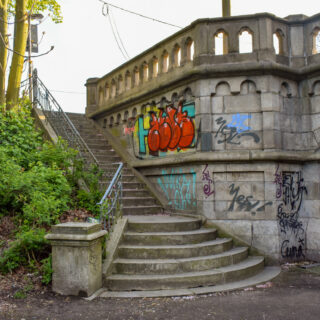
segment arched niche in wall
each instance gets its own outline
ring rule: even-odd
[[[110,88],[108,83],[106,83],[105,86],[105,99],[106,101],[110,99]]]
[[[121,123],[121,114],[119,113],[117,114],[116,123],[117,125]]]
[[[320,96],[320,80],[318,80],[314,82],[312,86],[312,95],[316,96]]]
[[[158,58],[154,56],[152,60],[152,77],[155,78],[158,76],[159,70],[159,63]]]
[[[320,29],[319,27],[315,27],[312,33],[312,54],[319,54],[320,52]]]
[[[228,46],[228,34],[225,30],[221,29],[217,31],[214,36],[214,51],[215,55],[223,55],[228,54],[229,49]]]
[[[112,115],[109,119],[109,125],[111,128],[114,124],[114,118]]]
[[[247,27],[245,27],[241,29],[238,35],[239,43],[239,53],[249,53],[253,52],[253,32]]]
[[[123,121],[126,122],[124,121],[128,121],[129,116],[129,112],[127,109],[124,113],[124,117]]]
[[[134,87],[137,87],[140,83],[140,77],[139,68],[136,66],[133,71],[134,77]]]
[[[103,119],[103,128],[106,128],[107,126],[107,118]]]
[[[132,111],[132,117],[135,118],[136,118],[137,114],[137,110],[135,107]]]
[[[240,93],[241,95],[256,94],[257,92],[256,83],[251,80],[246,80],[242,82],[240,88]]]
[[[188,37],[185,44],[186,50],[186,57],[187,61],[193,61],[194,57],[194,40],[193,42],[192,38]]]
[[[181,64],[181,49],[179,45],[177,44],[176,43],[173,49],[173,55],[174,67],[179,67]]]
[[[279,94],[283,97],[289,98],[292,97],[292,89],[290,85],[286,82],[282,82],[280,88]]]
[[[273,34],[273,44],[275,52],[278,55],[283,55],[284,53],[284,36],[283,32],[279,29]]]
[[[169,55],[167,51],[165,50],[162,55],[162,72],[164,73],[168,72],[169,68]]]
[[[194,101],[193,100],[193,96],[192,91],[189,87],[185,89],[183,93],[183,97],[186,102]]]
[[[116,82],[113,78],[111,84],[111,98],[114,98],[116,95]]]
[[[144,62],[142,66],[142,72],[143,78],[143,82],[147,82],[149,78],[149,67],[147,63],[148,62]]]
[[[103,89],[100,85],[99,89],[98,93],[99,91],[99,105],[101,105],[103,103],[104,97]]]
[[[119,75],[118,80],[118,93],[121,94],[124,90],[124,84],[122,75]]]
[[[226,96],[231,94],[231,91],[230,86],[227,82],[223,81],[221,82],[219,82],[216,86],[215,95],[218,96]]]
[[[130,90],[132,85],[132,78],[129,70],[127,70],[125,76],[125,90]]]

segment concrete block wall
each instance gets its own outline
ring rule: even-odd
[[[320,198],[320,169],[319,164],[300,164],[269,162],[254,163],[216,163],[198,164],[160,168],[146,168],[141,171],[153,183],[154,188],[165,195],[171,208],[180,212],[193,212],[203,216],[220,228],[265,255],[281,261],[288,261],[306,259],[320,260]]]
[[[248,16],[199,20],[163,41],[101,78],[90,78],[87,83],[87,115],[115,137],[122,148],[127,151],[129,164],[147,177],[156,191],[161,193],[173,210],[203,215],[222,229],[269,256],[279,260],[320,259],[320,192],[319,188],[320,106],[320,53],[315,52],[315,36],[320,29],[320,14],[309,18],[302,15],[290,16],[282,20],[268,13]],[[143,72],[139,84],[123,89],[125,74],[146,63],[149,67],[149,79],[143,79]],[[216,55],[214,36],[222,30],[228,35],[228,54]],[[239,35],[244,29],[252,34],[252,52],[240,54],[239,49]],[[151,77],[154,58],[159,58],[159,74]],[[176,66],[174,50],[179,45],[181,49],[181,64]],[[169,69],[163,72],[163,52],[169,53]],[[281,43],[281,51],[276,55],[273,38],[277,34]],[[111,83],[115,84],[113,95],[103,93]],[[194,43],[194,57],[188,56],[188,44]]]

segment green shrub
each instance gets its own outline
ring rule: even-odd
[[[97,208],[96,204],[100,199],[101,195],[98,190],[98,180],[100,173],[95,166],[88,172],[84,173],[82,160],[77,159],[77,151],[68,148],[67,143],[60,139],[56,144],[49,142],[44,142],[40,132],[34,128],[34,122],[31,116],[30,106],[24,104],[18,112],[7,111],[0,106],[0,216],[11,215],[16,225],[15,239],[7,249],[3,251],[0,260],[0,271],[4,273],[10,272],[20,266],[25,266],[31,269],[40,268],[45,285],[51,281],[51,264],[49,256],[50,248],[44,236],[50,225],[57,223],[60,216],[63,212],[69,210],[73,207],[83,207],[97,214]],[[83,179],[89,187],[89,192],[78,190],[77,183],[79,179]]]

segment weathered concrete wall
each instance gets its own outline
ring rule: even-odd
[[[126,161],[148,178],[155,191],[161,193],[173,210],[201,214],[226,231],[263,253],[279,260],[287,260],[307,258],[320,259],[320,172],[319,168],[320,118],[320,53],[315,49],[317,33],[320,29],[320,16],[306,17],[301,15],[280,19],[268,14],[249,16],[200,20],[158,44],[102,78],[91,80],[87,82],[89,100],[87,113],[100,127],[113,135],[128,155]],[[228,54],[216,55],[214,36],[222,30],[228,35]],[[244,30],[252,34],[252,52],[239,54],[239,35]],[[130,71],[137,65],[145,67],[147,63],[149,74],[140,70],[140,81],[135,83]],[[169,70],[163,70],[163,52],[169,52]],[[181,47],[181,65],[176,64],[176,48]],[[276,35],[280,40],[279,51],[276,55],[274,39]],[[159,74],[154,74],[153,69],[159,56]],[[194,57],[190,58],[190,40],[194,46]],[[123,84],[125,74],[131,79],[128,86]],[[113,90],[109,91],[112,82]]]

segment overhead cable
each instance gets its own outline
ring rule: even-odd
[[[125,60],[129,60],[129,57],[123,45],[123,43],[119,35],[119,39],[115,31],[115,27],[113,25],[110,15],[110,9],[108,4],[103,4],[102,10],[102,14],[107,18],[110,24],[113,35],[116,41],[118,47]]]
[[[103,0],[98,0],[101,2],[112,7],[116,8],[129,13],[145,18],[153,21],[157,22],[177,28],[182,29],[184,28],[180,26],[179,26],[157,19],[143,15],[139,13],[134,12],[127,9],[122,8],[107,2]]]

